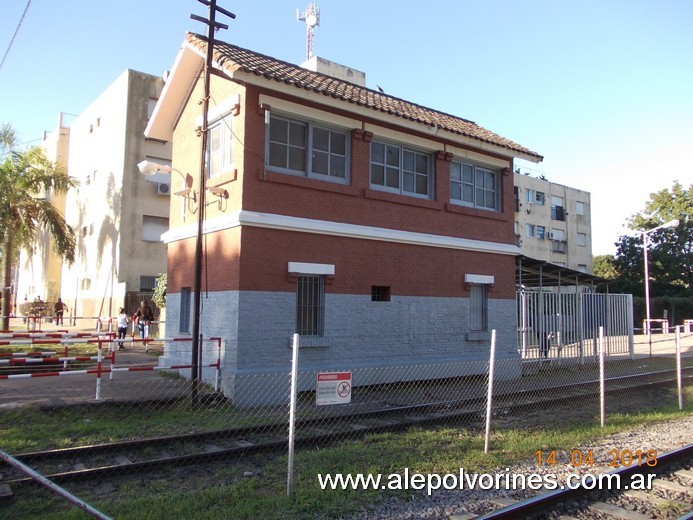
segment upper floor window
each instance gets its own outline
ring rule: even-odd
[[[222,174],[230,169],[233,165],[232,148],[232,142],[231,117],[228,116],[209,126],[208,143],[208,176],[211,177]]]
[[[526,199],[527,203],[533,204],[535,200],[535,190],[531,189],[526,189]]]
[[[585,247],[587,242],[587,235],[584,233],[577,233],[577,242],[578,246],[582,246]]]
[[[565,221],[564,201],[562,197],[552,196],[551,199],[551,219],[559,221]]]
[[[372,141],[371,146],[370,173],[370,183],[377,189],[427,198],[431,198],[433,182],[432,157],[428,154],[399,146]]]
[[[545,240],[546,236],[546,230],[545,226],[540,225],[536,225],[536,238],[540,240]]]
[[[451,200],[461,204],[483,209],[495,210],[499,210],[499,188],[498,175],[496,171],[476,165],[453,161],[450,166],[451,186]]]
[[[142,240],[150,242],[161,242],[161,238],[162,234],[169,230],[169,219],[165,217],[152,216],[148,215],[143,215],[142,220]]]
[[[576,201],[576,214],[580,216],[584,216],[585,214],[585,206],[584,202]]]
[[[535,225],[531,224],[526,224],[526,236],[530,238],[536,237],[535,236]]]
[[[272,115],[270,118],[268,152],[267,164],[287,173],[296,174],[344,183],[348,181],[348,141],[346,132],[319,126],[312,123],[297,121]]]
[[[541,205],[541,206],[545,205],[545,193],[543,192],[537,191],[536,194],[535,201],[537,205]]]

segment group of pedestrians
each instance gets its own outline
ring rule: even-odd
[[[141,301],[140,305],[136,312],[130,317],[124,308],[121,308],[117,317],[118,340],[126,339],[128,326],[131,321],[137,326],[142,340],[146,339],[148,335],[149,327],[154,318],[152,310],[145,301]],[[119,345],[118,350],[124,350],[124,341],[118,341]]]

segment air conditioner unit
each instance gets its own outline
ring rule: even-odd
[[[548,238],[552,240],[555,238],[555,237],[553,232],[549,232],[548,234]]]
[[[171,189],[170,184],[166,183],[157,183],[157,194],[160,195],[166,195],[166,196],[170,195],[170,191]]]

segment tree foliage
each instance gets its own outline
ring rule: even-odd
[[[671,189],[652,193],[643,211],[635,214],[628,221],[628,227],[637,234],[621,236],[617,244],[617,253],[613,260],[613,266],[616,272],[615,281],[611,288],[612,292],[630,293],[636,296],[644,296],[644,253],[643,240],[647,240],[647,247],[650,294],[658,296],[693,296],[693,184],[686,188],[676,181]],[[679,220],[678,226],[649,231],[675,219]]]
[[[155,304],[161,309],[165,308],[166,302],[167,275],[166,273],[165,273],[159,275],[156,279],[156,283],[153,294],[152,299]]]
[[[46,157],[42,148],[35,147],[24,150],[17,150],[17,136],[11,125],[5,124],[0,127],[0,250],[3,262],[2,328],[6,330],[8,326],[9,306],[11,281],[11,266],[20,249],[32,250],[38,231],[45,228],[50,233],[54,251],[70,264],[74,261],[76,238],[72,229],[66,222],[63,216],[51,202],[50,195],[54,193],[64,193],[77,185],[76,180],[68,176],[65,170],[52,162]]]

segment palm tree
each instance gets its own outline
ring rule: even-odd
[[[77,180],[68,176],[66,171],[46,158],[43,149],[35,147],[22,151],[16,150],[17,136],[13,128],[7,123],[0,127],[0,253],[2,257],[2,306],[0,316],[0,330],[9,330],[11,275],[11,267],[21,248],[31,251],[39,229],[47,229],[51,235],[54,249],[69,265],[74,261],[76,239],[72,228],[66,223],[63,215],[52,205],[49,197],[50,193],[65,193],[71,188],[77,186]]]

